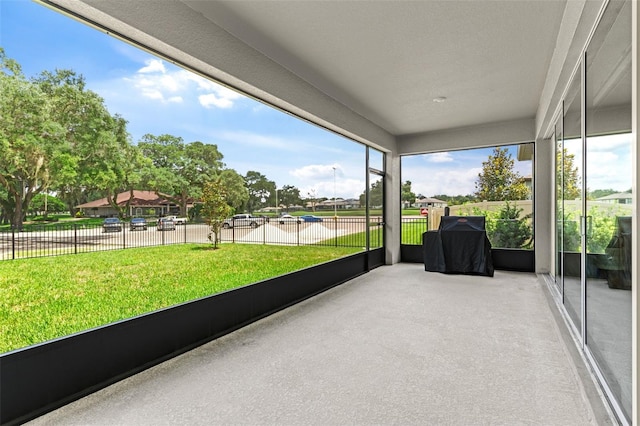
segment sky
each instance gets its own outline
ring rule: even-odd
[[[58,68],[69,68],[84,76],[88,87],[102,96],[110,112],[120,114],[129,122],[128,129],[135,144],[146,132],[157,135],[166,133],[182,137],[185,142],[199,141],[215,144],[223,155],[225,164],[243,175],[250,170],[260,171],[279,186],[293,185],[299,188],[303,197],[313,191],[319,197],[357,198],[365,189],[365,149],[362,145],[281,112],[173,65],[88,26],[28,0],[0,0],[0,43],[8,57],[17,60],[26,76],[31,77],[42,71]],[[411,180],[413,192],[429,196],[438,194],[465,195],[475,192],[475,183],[483,163],[493,149],[487,148],[406,157],[402,158],[402,181]],[[591,144],[589,151],[589,189],[608,188],[623,191],[630,188],[629,173],[620,173],[620,165],[630,164],[630,139],[619,137]],[[531,175],[531,162],[515,161],[515,169],[523,176]],[[508,150],[515,160],[518,147],[512,146]],[[570,152],[575,148],[569,143],[567,147]]]
[[[226,165],[244,175],[250,170],[259,171],[279,186],[290,185],[298,187],[303,197],[313,190],[318,196],[356,198],[365,190],[365,149],[362,145],[286,114],[178,67],[39,4],[25,0],[0,0],[0,43],[6,55],[19,63],[25,76],[32,77],[46,70],[71,69],[85,77],[87,88],[99,94],[112,114],[121,114],[128,122],[128,130],[135,144],[145,134],[169,134],[182,137],[186,143],[195,141],[216,144]]]
[[[482,169],[482,162],[486,161],[493,152],[494,148],[484,148],[480,149],[470,149],[409,156],[403,157],[401,163],[402,181],[412,181],[412,192],[429,197],[442,194],[447,195],[467,195],[472,194],[476,191],[475,184]],[[501,147],[507,149],[508,153],[514,161],[514,171],[523,177],[531,176],[531,161],[517,161],[517,145]]]

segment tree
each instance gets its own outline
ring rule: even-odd
[[[132,147],[125,119],[118,115],[111,115],[99,95],[87,89],[84,78],[70,70],[57,70],[54,72],[44,71],[33,80],[46,95],[52,106],[52,118],[62,127],[64,134],[63,142],[57,155],[52,161],[51,169],[55,171],[46,189],[52,189],[65,201],[71,213],[75,213],[75,206],[86,201],[88,192],[95,191],[106,195],[112,205],[116,207],[114,199],[116,195],[124,190],[130,190],[139,182],[140,158]]]
[[[618,191],[611,189],[595,189],[597,190],[590,191],[588,194],[588,199],[593,200],[610,195],[617,193]]]
[[[369,192],[369,207],[381,207],[383,202],[383,180],[378,180],[371,183],[371,188]],[[364,192],[359,196],[360,205],[365,207],[366,203],[366,195]]]
[[[461,204],[476,202],[477,200],[475,196],[471,194],[463,195],[450,196],[443,194],[439,194],[432,197],[439,200],[444,201],[450,206],[457,205],[463,205]]]
[[[562,148],[564,150],[556,152],[556,181],[557,183],[561,182],[561,185],[556,184],[556,199],[574,200],[580,197],[580,181],[577,166],[574,165],[575,155],[573,154],[569,154],[566,148]]]
[[[186,145],[182,138],[167,134],[157,136],[150,134],[145,134],[139,142],[138,146],[145,157],[151,161],[152,167],[146,170],[144,180],[146,184],[158,193],[163,193],[168,196],[169,200],[180,206],[180,214],[186,216],[188,203],[200,197],[203,184],[208,180],[217,175],[224,166],[222,154],[217,150],[217,145],[207,144],[197,141]]]
[[[55,196],[44,193],[39,193],[33,197],[29,207],[29,212],[35,215],[41,212],[46,217],[49,211],[50,212],[60,213],[66,211],[66,204],[62,200]]]
[[[54,106],[50,99],[38,84],[27,80],[22,73],[18,63],[6,57],[2,48],[0,48],[0,185],[4,196],[0,201],[4,215],[10,219],[12,227],[20,229],[32,198],[49,186],[54,175],[60,171],[53,165],[62,163],[59,158],[64,140],[64,129],[54,118]]]
[[[475,196],[479,199],[489,201],[520,200],[528,198],[530,192],[523,179],[514,169],[514,161],[506,148],[496,147],[486,161],[482,163],[482,172],[478,174],[478,178],[475,184],[476,188]]]
[[[403,203],[403,206],[406,202],[409,205],[415,203],[416,198],[416,194],[412,192],[411,188],[412,184],[411,181],[407,180],[402,185],[402,192],[401,199]]]
[[[244,179],[248,191],[247,210],[250,213],[263,207],[269,198],[271,194],[275,194],[276,185],[275,182],[269,180],[262,174],[256,171],[248,171]]]
[[[294,205],[298,205],[302,203],[302,201],[300,197],[300,193],[299,189],[294,186],[290,185],[285,185],[278,191],[279,199],[279,204],[284,204],[287,208]]]
[[[317,205],[319,201],[317,197],[317,194],[315,189],[310,189],[307,194],[307,198],[306,201],[311,204],[312,210],[314,213],[316,210],[316,205]]]
[[[233,169],[222,170],[216,180],[222,185],[225,190],[226,195],[225,199],[228,205],[236,212],[246,204],[249,198],[249,192],[246,187],[244,178]]]
[[[232,209],[226,202],[227,193],[222,182],[213,180],[205,183],[202,190],[202,203],[201,214],[210,228],[208,235],[208,239],[213,243],[214,249],[217,249],[220,241],[220,236],[221,228],[225,218],[229,216]]]

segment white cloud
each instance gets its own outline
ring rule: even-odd
[[[434,163],[438,163],[451,162],[454,160],[449,152],[438,152],[440,153],[427,154],[425,155],[426,161]]]
[[[589,137],[587,141],[588,149],[589,152],[606,152],[618,149],[630,149],[631,145],[631,133],[623,133],[625,134],[599,136],[595,137]]]
[[[479,167],[476,168],[462,169],[442,169],[427,171],[423,168],[412,169],[412,168],[403,169],[403,180],[410,180],[412,183],[412,191],[417,194],[421,194],[427,196],[432,196],[437,194],[456,195],[466,195],[475,192],[475,182],[482,169]]]
[[[226,108],[230,108],[233,106],[233,102],[227,98],[222,98],[213,93],[208,93],[210,94],[202,95],[198,96],[199,103],[206,108],[216,107],[225,109]]]
[[[341,167],[336,164],[332,165],[309,165],[296,169],[289,171],[290,175],[300,179],[333,179],[334,175],[334,169],[335,167],[336,178],[344,175]]]
[[[147,73],[160,72],[164,73],[166,71],[164,65],[162,61],[158,59],[151,59],[145,61],[146,66],[142,68],[137,72],[140,73]]]
[[[218,84],[186,70],[180,69],[174,66],[166,66],[161,59],[150,59],[145,61],[146,66],[140,69],[133,75],[124,80],[144,97],[165,103],[183,103],[191,99],[196,100],[203,108],[218,108],[227,109],[234,106],[235,101],[245,98],[244,96]]]
[[[608,135],[596,137],[590,137],[587,141],[587,183],[588,190],[605,189],[613,189],[619,191],[625,191],[632,187],[631,135],[628,133],[616,135]],[[565,147],[568,153],[574,155],[573,165],[578,169],[578,174],[582,173],[581,157],[582,147],[580,139],[565,140]]]
[[[365,183],[363,180],[353,179],[336,179],[335,192],[337,198],[358,198],[364,191],[365,187]],[[334,194],[334,185],[333,180],[319,182],[309,185],[303,185],[299,187],[302,196],[306,198],[311,190],[315,191],[316,197],[322,197],[333,198]]]

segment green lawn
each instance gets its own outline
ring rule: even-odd
[[[401,240],[401,244],[414,245],[422,245],[422,234],[428,230],[428,222],[424,219],[415,219],[417,220],[407,221],[402,223]]]
[[[112,251],[0,262],[0,353],[27,346],[131,317],[259,281],[358,252],[360,248],[304,246],[286,246],[223,244],[221,249],[213,250],[207,245],[188,244]]]

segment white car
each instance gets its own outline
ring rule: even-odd
[[[281,224],[290,223],[301,223],[301,221],[299,217],[295,217],[291,215],[287,214],[285,214],[278,218],[278,222]]]
[[[163,231],[170,230],[175,231],[176,229],[176,225],[174,221],[170,219],[166,218],[160,218],[157,223],[156,230],[159,231]]]
[[[236,214],[231,218],[224,221],[221,228],[227,229],[237,227],[247,227],[256,228],[261,225],[265,224],[267,222],[266,218],[262,217],[257,217],[250,214]]]

